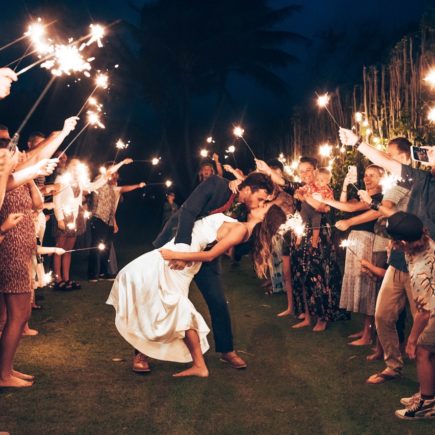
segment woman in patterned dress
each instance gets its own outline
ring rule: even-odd
[[[7,312],[7,317],[0,340],[0,387],[28,387],[32,385],[33,377],[14,370],[13,365],[14,356],[25,326],[30,316],[31,308],[30,304],[32,289],[31,266],[32,256],[36,248],[36,242],[33,215],[33,211],[43,208],[43,200],[39,191],[33,181],[28,182],[6,192],[3,205],[0,211],[0,222],[4,223],[11,214],[18,214],[22,217],[15,227],[2,234],[3,239],[0,245],[0,289]],[[20,154],[17,150],[13,157],[13,166],[17,166]],[[27,172],[31,175],[31,171]]]
[[[377,266],[382,266],[385,262],[385,253],[374,253],[375,236],[374,227],[380,213],[374,210],[369,213],[364,213],[369,209],[369,205],[363,201],[341,199],[341,201],[329,200],[323,201],[330,206],[346,212],[353,212],[352,217],[336,222],[336,227],[341,231],[351,230],[347,240],[350,246],[346,250],[345,267],[341,292],[340,307],[350,312],[360,313],[364,315],[364,326],[362,331],[353,334],[348,338],[357,338],[348,344],[356,346],[367,345],[371,343],[377,292],[379,288],[379,281],[362,272],[361,259],[365,259]],[[365,168],[364,183],[371,197],[380,203],[382,199],[382,188],[380,184],[384,171],[380,166],[371,165]],[[342,189],[344,194],[346,189]]]

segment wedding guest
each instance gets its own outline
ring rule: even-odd
[[[166,199],[165,202],[163,206],[163,214],[162,219],[163,225],[167,222],[172,215],[178,210],[178,206],[176,202],[175,203],[175,198],[176,196],[174,192],[170,192],[166,195]]]
[[[107,248],[101,251],[96,249],[91,251],[88,260],[88,278],[90,282],[97,282],[100,277],[104,279],[113,279],[113,277],[109,272],[109,264],[110,246],[113,241],[114,234],[118,233],[119,229],[116,220],[116,212],[120,197],[124,193],[132,191],[145,186],[145,183],[139,183],[134,185],[124,186],[117,186],[118,174],[112,170],[113,166],[112,164],[105,169],[113,171],[107,182],[92,192],[92,217],[90,221],[91,235],[91,246],[96,246],[100,243],[104,244]],[[127,164],[133,161],[130,159],[125,159],[121,164]]]
[[[299,246],[296,246],[296,239],[292,233],[288,241],[289,246],[284,254],[291,255],[291,259],[294,303],[294,310],[301,321],[292,327],[296,328],[307,327],[311,325],[312,319],[317,319],[313,331],[320,332],[326,329],[328,322],[346,318],[346,314],[341,311],[338,305],[340,296],[341,274],[336,259],[335,248],[332,239],[331,226],[326,215],[329,211],[329,207],[310,196],[299,193],[299,202],[305,201],[323,215],[320,224],[320,242],[316,249],[312,244],[312,228],[308,227]],[[258,170],[267,174],[289,194],[297,193],[297,189],[303,185],[314,183],[316,174],[317,160],[310,157],[301,157],[299,161],[298,170],[303,184],[291,182],[287,179],[276,174],[264,161],[256,160]],[[290,306],[284,313],[291,313]]]
[[[435,146],[425,147],[427,151],[428,161],[423,165],[431,167],[431,171],[418,168],[413,168],[396,160],[366,143],[351,130],[340,128],[339,133],[341,141],[344,145],[356,146],[358,151],[364,155],[375,164],[380,166],[392,174],[410,183],[411,188],[410,197],[408,204],[408,211],[416,215],[421,219],[428,230],[431,238],[435,240],[435,201],[433,201],[435,194]],[[377,207],[380,203],[375,201],[372,207]]]
[[[380,356],[384,359],[386,366],[384,370],[369,377],[366,383],[373,384],[380,384],[391,380],[398,379],[401,375],[404,364],[401,345],[404,341],[404,319],[406,315],[405,305],[408,300],[410,311],[413,317],[415,313],[415,306],[412,296],[410,279],[403,250],[397,246],[393,246],[388,259],[388,266],[377,299],[375,311],[375,322],[378,338],[383,352]],[[404,180],[399,180],[396,185],[386,191],[378,208],[383,217],[388,217],[399,211],[407,211],[410,195],[411,183]],[[387,155],[402,164],[411,165],[410,143],[406,138],[398,137],[390,141],[387,146]],[[370,204],[374,201],[365,191],[359,191],[361,199]],[[379,355],[373,354],[367,358],[374,359]]]
[[[200,168],[198,174],[198,178],[200,183],[207,179],[211,176],[215,174],[215,169],[212,161],[206,160],[207,161],[203,161],[200,165]]]
[[[11,213],[21,213],[22,217],[15,227],[2,234],[4,238],[0,246],[0,280],[1,284],[0,291],[3,295],[3,300],[8,314],[0,341],[0,387],[30,387],[33,382],[33,376],[24,374],[14,370],[13,365],[14,356],[25,326],[29,318],[31,309],[30,299],[32,290],[31,268],[30,267],[32,255],[36,248],[34,223],[32,214],[34,209],[40,209],[43,203],[40,193],[33,181],[14,175],[10,187],[25,181],[17,187],[7,191],[2,208],[0,210],[0,222],[4,222]],[[20,152],[13,150],[12,163],[14,168],[19,169]],[[29,170],[24,174],[37,176],[41,174],[39,165],[36,170],[32,169],[33,175]]]
[[[417,373],[420,386],[419,392],[408,398],[404,398],[400,401],[406,408],[395,411],[396,416],[402,419],[412,420],[429,419],[434,417],[435,413],[435,299],[434,291],[435,285],[435,243],[429,236],[427,231],[423,227],[423,223],[417,216],[403,212],[397,212],[387,219],[387,231],[394,241],[398,245],[404,250],[409,270],[413,297],[417,311],[414,318],[413,326],[407,341],[406,352],[410,359],[416,359]]]
[[[373,246],[375,237],[374,226],[377,219],[381,213],[374,211],[368,215],[363,213],[368,209],[368,204],[363,201],[350,200],[344,202],[327,199],[323,203],[342,211],[353,213],[352,217],[336,222],[336,228],[343,232],[351,229],[348,239],[349,247],[346,251],[345,267],[341,292],[340,307],[350,312],[360,313],[364,314],[364,326],[362,331],[351,335],[350,338],[357,338],[348,344],[356,346],[367,345],[371,343],[372,337],[372,332],[377,292],[377,280],[372,280],[365,274],[361,273],[360,260],[365,259],[377,265],[385,263],[385,252],[382,258],[374,259]],[[375,165],[370,165],[365,169],[364,178],[366,189],[372,197],[379,201],[382,201],[382,187],[379,182],[384,174],[383,169]]]

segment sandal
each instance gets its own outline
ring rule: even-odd
[[[80,290],[81,288],[81,286],[79,282],[75,281],[69,281],[70,284],[71,282],[72,289],[75,290]]]
[[[65,290],[65,288],[67,284],[65,281],[59,281],[61,282],[56,282],[54,285],[54,290],[58,291]]]
[[[401,373],[397,372],[395,373],[397,374],[391,374],[383,372],[381,372],[374,375],[373,375],[366,380],[366,383],[370,385],[375,385],[382,384],[388,381],[391,381],[397,379],[401,377]],[[372,378],[374,377],[373,381],[370,381],[371,377]],[[375,381],[378,380],[380,381]]]

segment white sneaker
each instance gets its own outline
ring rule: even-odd
[[[400,403],[406,407],[410,406],[415,402],[420,400],[420,392],[418,392],[413,395],[409,397],[402,398],[400,399]]]
[[[406,408],[400,410],[396,410],[395,415],[402,419],[410,420],[431,419],[435,418],[435,399],[427,400],[420,399],[417,403],[417,401],[410,406]]]

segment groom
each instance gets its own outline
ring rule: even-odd
[[[274,185],[269,176],[256,172],[248,175],[238,187],[238,195],[233,194],[229,187],[229,181],[217,175],[212,175],[200,184],[191,194],[176,213],[171,217],[153,243],[155,248],[160,248],[173,237],[173,228],[176,228],[175,244],[191,245],[192,231],[195,221],[205,216],[228,211],[235,199],[246,206],[248,210],[263,207],[265,202],[274,190]],[[210,312],[216,351],[222,354],[221,360],[230,364],[232,368],[241,369],[248,367],[246,363],[234,350],[230,314],[225,296],[221,276],[221,263],[219,258],[209,263],[204,263],[194,279],[206,302]],[[186,262],[180,261],[171,261],[170,268],[181,270],[186,266]]]

